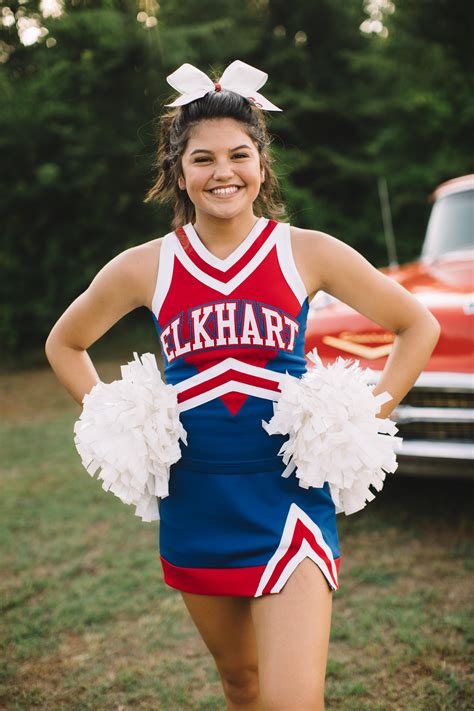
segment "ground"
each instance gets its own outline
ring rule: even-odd
[[[217,672],[185,609],[179,593],[164,585],[157,548],[158,523],[146,524],[84,471],[73,443],[72,428],[80,410],[47,367],[0,375],[0,437],[2,492],[2,648],[0,709],[86,710],[152,709],[165,711],[225,709]],[[473,674],[469,664],[473,642],[472,482],[454,479],[416,479],[389,474],[383,489],[365,509],[349,517],[337,516],[342,557],[339,590],[334,593],[333,617],[326,686],[326,711],[460,711],[474,708]],[[120,377],[119,360],[96,362],[100,377],[107,382]]]

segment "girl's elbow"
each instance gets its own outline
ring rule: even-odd
[[[423,307],[422,312],[417,314],[412,320],[412,321],[395,331],[395,335],[401,335],[406,331],[415,331],[419,333],[423,332],[428,335],[430,332],[437,343],[441,333],[441,326],[437,318],[427,308]]]
[[[441,325],[436,317],[430,312],[428,312],[426,328],[425,333],[426,333],[426,337],[430,339],[432,351],[433,351],[438,343],[441,333]]]
[[[44,344],[44,350],[47,361],[51,363],[52,353],[54,348],[53,343],[53,339],[51,338],[51,334],[49,334]]]
[[[48,335],[45,341],[44,346],[44,350],[47,360],[51,363],[55,353],[58,349],[59,343],[58,339],[53,326],[53,328]]]
[[[438,341],[441,334],[441,325],[437,318],[429,311],[428,312],[433,329],[436,338],[436,342]]]
[[[423,307],[422,321],[424,321],[423,326],[428,334],[431,330],[433,337],[437,342],[441,333],[441,324],[431,311],[427,308]]]

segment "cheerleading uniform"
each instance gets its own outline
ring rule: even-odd
[[[280,379],[286,372],[300,378],[306,370],[304,339],[309,304],[306,291],[293,259],[289,225],[260,217],[243,242],[224,260],[213,255],[205,247],[190,223],[163,238],[152,312],[164,359],[166,381],[177,388],[180,419],[187,433],[187,446],[181,444],[182,458],[170,469],[169,496],[160,499],[159,552],[166,584],[178,589],[201,594],[252,596],[279,592],[299,562],[308,555],[320,568],[331,590],[337,590],[340,558],[335,508],[327,482],[322,488],[302,488],[296,476],[282,477],[285,466],[278,452],[286,437],[268,434],[261,425],[273,417],[273,403],[278,399]]]

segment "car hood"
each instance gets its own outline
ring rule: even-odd
[[[474,249],[469,251],[455,252],[441,256],[436,259],[420,259],[400,266],[380,268],[380,271],[392,278],[418,297],[426,295],[426,300],[430,301],[429,294],[435,303],[444,301],[438,298],[439,293],[445,296],[450,294],[459,295],[463,302],[463,295],[472,293],[474,283]]]
[[[446,254],[435,260],[421,259],[395,267],[383,267],[380,271],[401,284],[432,312],[441,325],[441,336],[425,370],[444,372],[473,372],[473,330],[474,296],[473,292],[474,270],[474,251]],[[396,336],[340,301],[333,299],[327,307],[317,310],[311,309],[308,320],[306,352],[315,346],[324,362],[332,362],[337,356],[357,358],[362,367],[369,367],[375,370],[383,369]]]

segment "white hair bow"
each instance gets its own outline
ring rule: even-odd
[[[253,67],[237,59],[227,67],[217,83],[213,82],[205,73],[188,63],[183,64],[174,72],[167,77],[167,82],[182,95],[166,106],[174,107],[183,105],[202,97],[212,91],[218,91],[225,89],[236,93],[246,98],[260,108],[271,111],[282,111],[279,107],[273,104],[256,91],[267,82],[268,74]]]

